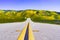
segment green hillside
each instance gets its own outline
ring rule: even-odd
[[[43,10],[18,10],[20,11],[14,10],[0,10],[0,23],[5,23],[9,22],[7,23],[14,22],[22,22],[26,20],[28,18],[29,18],[34,22],[38,22],[47,23],[60,24],[60,12],[53,11]]]

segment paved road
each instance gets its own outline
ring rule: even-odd
[[[30,20],[29,18],[26,22],[13,23],[0,24],[0,40],[17,40],[18,36],[19,35],[21,31],[20,32],[16,32],[16,30],[22,30],[24,27],[28,22],[29,21],[32,28],[32,30],[39,30],[39,32],[33,32],[34,36],[35,36],[35,40],[60,40],[60,25],[49,24],[41,23],[35,23],[31,21]]]

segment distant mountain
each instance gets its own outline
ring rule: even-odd
[[[60,12],[55,12],[59,14],[60,14]]]

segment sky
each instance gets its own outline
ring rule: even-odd
[[[0,9],[7,10],[21,10],[30,9],[43,10],[48,10],[55,11],[59,11],[60,13],[60,0],[0,0]]]

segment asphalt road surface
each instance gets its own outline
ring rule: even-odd
[[[29,21],[32,29],[33,30],[38,30],[38,32],[33,32],[35,39],[36,40],[60,40],[60,25],[51,24],[41,23],[37,23],[33,22],[29,19],[26,20],[28,21],[23,22],[11,23],[0,24],[0,40],[17,40],[18,37],[21,32],[22,29],[25,27],[25,24],[26,26]],[[19,30],[20,30],[20,31],[16,31]]]

